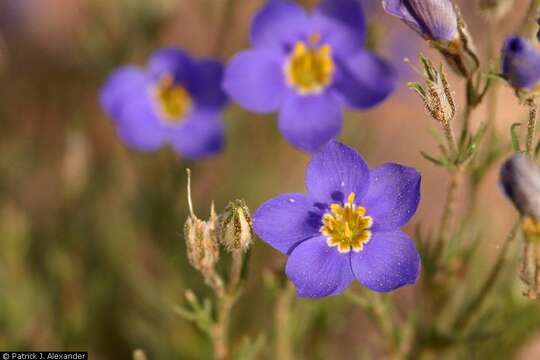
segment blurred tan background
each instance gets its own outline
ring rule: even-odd
[[[149,155],[129,151],[116,137],[114,127],[99,107],[96,95],[107,74],[117,66],[128,63],[142,64],[156,47],[176,45],[198,56],[214,56],[224,60],[247,46],[248,22],[263,1],[253,0],[0,0],[0,350],[89,350],[93,359],[129,359],[134,348],[147,350],[150,359],[204,359],[210,356],[210,345],[200,331],[171,311],[171,304],[181,302],[185,288],[206,292],[198,276],[187,264],[181,231],[187,212],[185,189],[185,167],[192,167],[195,212],[206,217],[212,199],[222,209],[230,198],[245,198],[252,211],[265,200],[280,193],[303,191],[303,172],[309,157],[287,145],[277,130],[273,116],[256,116],[232,104],[226,112],[227,148],[221,156],[195,163],[186,161],[167,149]],[[415,65],[420,50],[439,63],[440,58],[403,24],[381,12],[376,0],[368,19],[375,49],[401,69],[401,85],[388,101],[370,112],[348,112],[342,140],[362,151],[371,166],[386,162],[396,162],[419,168],[422,174],[422,204],[408,231],[418,223],[428,228],[438,224],[446,191],[446,173],[420,157],[420,151],[436,153],[436,144],[429,129],[438,125],[427,118],[420,101],[405,85],[420,78],[404,61],[406,57]],[[335,298],[318,302],[302,301],[303,309],[312,319],[304,325],[306,337],[298,346],[305,359],[356,359],[361,350],[373,348],[378,339],[360,311]],[[234,332],[255,337],[265,330],[271,338],[272,291],[261,291],[263,272],[282,268],[284,257],[258,241],[250,261],[251,271],[247,289],[235,314]],[[479,211],[486,265],[494,258],[516,214],[497,186],[498,162],[481,186]],[[527,116],[511,92],[501,83],[498,100],[497,132],[510,155],[509,126]],[[481,54],[486,54],[486,25],[476,8],[476,1],[459,2]],[[529,1],[517,0],[511,14],[496,27],[498,43],[515,31],[517,21],[523,17]],[[533,360],[535,346],[530,332],[506,352]],[[462,105],[464,84],[457,77],[449,79]],[[474,127],[487,119],[485,107],[474,112]],[[461,195],[463,204],[469,201],[466,190]]]

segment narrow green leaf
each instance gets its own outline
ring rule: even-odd
[[[520,144],[519,141],[519,137],[517,133],[517,127],[521,126],[521,124],[519,123],[514,123],[511,127],[510,129],[512,142],[512,147],[515,152],[521,152]]]
[[[178,305],[174,305],[176,306],[173,306],[173,311],[178,315],[185,319],[190,321],[194,321],[197,317],[195,313]]]
[[[441,160],[435,158],[422,151],[421,150],[421,155],[427,160],[433,163],[438,166],[441,166],[446,167],[446,164]]]
[[[534,157],[537,158],[539,153],[540,153],[540,141],[539,141],[536,146],[534,152]]]

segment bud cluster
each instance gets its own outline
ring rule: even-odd
[[[223,279],[215,269],[220,257],[219,243],[223,245],[227,251],[233,253],[233,257],[246,252],[252,243],[253,237],[252,221],[249,210],[244,200],[235,200],[230,202],[221,215],[216,214],[213,203],[212,205],[209,219],[205,221],[198,218],[194,213],[191,199],[190,178],[190,172],[188,168],[188,201],[190,214],[185,223],[184,230],[188,260],[193,267],[202,274],[207,284],[220,296],[225,293],[225,287]],[[241,258],[236,257],[240,263],[236,264],[237,274],[241,269]]]

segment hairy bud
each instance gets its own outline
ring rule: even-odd
[[[219,250],[216,235],[215,222],[212,218],[208,221],[203,221],[194,216],[190,216],[186,221],[184,227],[184,236],[186,241],[187,255],[190,264],[196,269],[202,272],[209,268],[213,268],[219,259]]]
[[[239,250],[244,252],[247,251],[253,240],[253,232],[252,221],[249,210],[244,200],[240,200],[236,199],[228,204],[220,218],[219,229],[219,237],[221,242],[228,251]]]
[[[410,83],[409,87],[418,93],[431,117],[440,123],[444,126],[448,126],[455,116],[456,112],[456,107],[454,97],[442,67],[436,68],[428,58],[420,57],[424,68],[424,74],[426,79],[424,85],[417,83]]]

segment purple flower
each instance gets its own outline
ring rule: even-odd
[[[516,36],[506,40],[503,50],[502,59],[502,70],[503,74],[512,86],[518,88],[532,88],[536,86],[540,80],[540,54],[529,41],[521,37]]]
[[[438,41],[452,41],[458,39],[459,35],[458,28],[458,18],[451,0],[383,0],[383,6],[386,12],[400,19],[426,39]]]
[[[189,158],[198,158],[214,154],[222,149],[224,142],[224,130],[221,118],[221,112],[227,101],[226,96],[221,89],[223,66],[218,62],[209,59],[195,60],[179,49],[165,48],[156,51],[150,58],[146,69],[133,66],[123,66],[112,73],[101,90],[100,98],[102,106],[115,122],[119,136],[129,147],[142,151],[154,151],[167,144],[171,144],[175,151]]]
[[[279,127],[285,138],[292,144],[304,150],[315,151],[339,134],[342,127],[342,106],[364,109],[371,107],[384,100],[395,87],[396,75],[391,65],[364,49],[365,22],[362,10],[356,0],[322,0],[321,4],[310,14],[292,2],[284,0],[271,0],[254,18],[251,28],[251,49],[237,54],[225,68],[224,87],[230,97],[249,110],[260,113],[279,112]]]
[[[417,281],[420,269],[420,258],[413,241],[399,229],[407,223],[416,211],[420,198],[420,175],[415,169],[395,164],[385,164],[370,170],[364,160],[355,150],[335,141],[331,141],[316,154],[308,165],[305,178],[308,194],[294,193],[281,195],[268,201],[258,208],[254,216],[254,228],[259,237],[276,249],[289,256],[286,268],[287,275],[294,283],[299,296],[317,298],[339,294],[345,290],[354,279],[373,291],[387,292]]]

